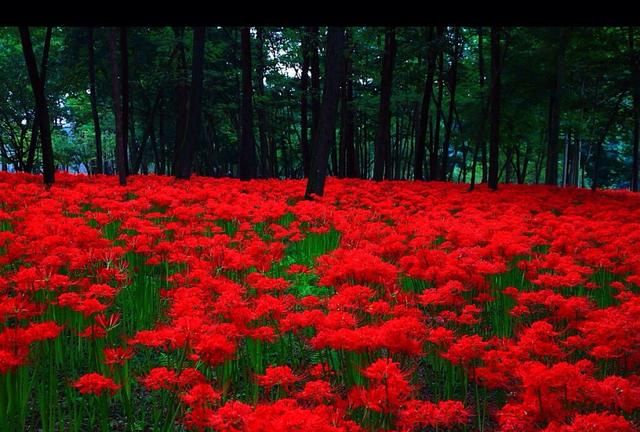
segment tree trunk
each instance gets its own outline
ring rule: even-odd
[[[359,171],[358,154],[355,147],[354,128],[353,86],[352,67],[352,55],[354,47],[350,29],[348,27],[345,31],[345,75],[342,87],[341,100],[341,144],[340,165],[341,175],[354,178],[359,176]]]
[[[559,136],[560,130],[560,101],[564,76],[564,60],[566,48],[568,41],[568,28],[560,28],[559,33],[558,47],[556,51],[555,68],[555,73],[551,88],[549,107],[549,134],[547,146],[547,160],[545,178],[545,184],[550,185],[557,185],[558,181]]]
[[[592,185],[592,190],[595,191],[600,186],[601,174],[601,160],[602,148],[608,134],[616,119],[620,105],[623,99],[624,93],[621,93],[617,100],[612,112],[596,144],[596,150],[594,162],[594,171]]]
[[[129,143],[128,139],[129,119],[129,81],[128,48],[127,27],[120,27],[120,45],[121,65],[122,71],[121,75],[122,97],[122,133],[124,157],[124,169],[127,176],[130,174],[129,165]]]
[[[109,36],[109,40],[112,74],[112,95],[115,120],[116,150],[116,161],[120,185],[124,186],[127,182],[126,163],[126,153],[124,148],[125,142],[123,137],[126,133],[126,129],[124,129],[123,120],[122,106],[121,87],[119,81],[119,69],[117,60],[116,29],[111,29]]]
[[[427,39],[428,50],[427,55],[427,70],[421,106],[420,117],[417,130],[414,166],[414,180],[424,180],[424,175],[423,170],[424,164],[427,129],[429,114],[429,109],[431,102],[433,87],[433,82],[435,70],[435,59],[436,61],[435,48],[433,47],[434,37],[434,27],[429,27]]]
[[[257,27],[257,53],[256,76],[256,93],[258,97],[258,101],[256,105],[261,156],[260,163],[262,177],[273,177],[273,170],[271,162],[272,158],[267,137],[267,119],[265,105],[264,72],[265,67],[264,62],[264,29],[261,27]]]
[[[185,142],[186,136],[188,104],[188,94],[187,71],[184,37],[184,27],[174,27],[173,29],[176,40],[176,47],[178,58],[177,72],[178,78],[175,88],[176,111],[175,143],[174,148],[173,159],[171,169],[171,174],[175,175],[177,172],[178,159],[182,153],[182,148]]]
[[[304,177],[308,177],[309,175],[311,155],[310,152],[308,136],[308,105],[307,100],[309,75],[308,77],[309,70],[310,44],[309,37],[306,30],[302,30],[300,34],[301,36],[302,63],[301,78],[300,82],[301,94],[300,109],[301,117],[300,124],[301,132],[300,147],[302,159],[303,173]]]
[[[435,127],[433,133],[433,137],[430,148],[429,165],[429,180],[438,180],[438,157],[440,133],[440,127],[442,116],[442,106],[444,83],[443,73],[444,69],[443,62],[444,54],[441,50],[438,60],[438,94],[436,102],[436,112]]]
[[[90,89],[90,99],[94,129],[96,152],[96,174],[102,174],[104,170],[104,165],[102,149],[102,145],[100,124],[97,104],[96,81],[95,64],[94,41],[94,31],[93,27],[87,27],[88,39],[88,60]]]
[[[36,109],[36,114],[40,128],[40,134],[42,146],[43,172],[43,177],[45,185],[50,186],[55,182],[55,170],[48,109],[44,86],[44,81],[38,71],[30,35],[29,28],[22,25],[19,29],[23,51],[34,97]]]
[[[383,178],[389,178],[389,173],[385,173],[385,167],[390,154],[390,128],[391,112],[390,107],[392,87],[392,78],[393,66],[396,49],[395,31],[392,27],[385,31],[385,39],[381,80],[381,93],[379,107],[378,124],[374,146],[374,168],[373,179],[380,182]]]
[[[252,84],[251,53],[251,47],[250,30],[248,26],[241,29],[241,57],[242,79],[241,127],[241,134],[239,158],[239,176],[241,180],[248,180],[256,177],[256,156],[255,143],[253,131]]]
[[[499,128],[500,117],[501,69],[500,29],[496,27],[491,27],[491,48],[492,82],[490,98],[490,140],[488,185],[490,189],[496,190],[498,186]]]
[[[457,26],[454,31],[454,48],[448,80],[449,84],[449,91],[450,97],[449,101],[448,116],[443,144],[442,165],[440,175],[440,180],[443,181],[447,180],[447,175],[449,171],[449,155],[450,139],[454,121],[454,116],[455,98],[457,83],[457,70],[460,46],[459,35],[460,30]]]
[[[486,110],[484,84],[485,83],[484,66],[483,31],[482,27],[478,27],[477,31],[478,37],[478,63],[480,95],[480,108],[479,120],[476,133],[474,150],[469,191],[474,190],[476,179],[476,172],[478,156],[478,152],[481,151],[481,163],[482,173],[481,182],[487,182],[487,176],[486,150],[485,131]]]
[[[323,196],[328,160],[331,133],[335,131],[340,84],[344,70],[343,64],[344,60],[344,46],[345,40],[344,27],[329,27],[327,38],[327,51],[325,67],[325,81],[321,111],[317,133],[314,137],[314,149],[311,170],[305,194],[305,199],[310,199],[312,195]]]
[[[309,28],[310,58],[311,80],[311,99],[312,123],[311,132],[312,140],[315,140],[320,114],[320,79],[319,46],[319,30],[317,26]],[[313,148],[311,152],[311,157],[313,157]]]
[[[634,193],[639,191],[639,181],[638,177],[639,163],[640,124],[640,57],[635,49],[634,42],[634,27],[628,27],[628,40],[631,64],[632,90],[633,127],[632,146],[632,162],[631,189]]]
[[[27,156],[27,160],[23,169],[27,172],[32,172],[35,159],[35,155],[37,146],[38,132],[39,122],[36,110],[32,127],[30,143]],[[52,27],[47,27],[41,61],[40,74],[40,80],[43,86],[46,84],[46,74],[48,63],[50,45],[52,33]]]

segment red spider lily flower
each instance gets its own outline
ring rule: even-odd
[[[201,407],[210,406],[221,398],[221,393],[217,392],[210,384],[204,383],[200,383],[195,385],[187,392],[181,396],[181,400],[186,404],[192,407]]]
[[[211,366],[215,366],[222,363],[230,359],[235,355],[237,347],[235,343],[231,341],[225,336],[218,334],[208,334],[202,336],[199,342],[195,343],[194,348],[195,351],[202,359],[204,361]]]
[[[173,389],[178,382],[178,376],[175,371],[168,369],[165,367],[158,367],[150,370],[148,374],[140,379],[140,381],[144,386],[150,390],[158,390],[163,389],[168,390]]]
[[[256,379],[259,385],[269,389],[275,386],[281,386],[286,392],[294,384],[300,381],[300,377],[295,375],[289,366],[269,366],[263,375],[256,375]]]
[[[73,387],[77,388],[81,394],[89,394],[100,395],[106,392],[114,394],[119,390],[121,386],[115,383],[112,379],[97,373],[90,373],[84,375],[74,382]]]
[[[608,432],[612,431],[621,432],[632,432],[638,430],[628,420],[621,416],[604,412],[605,413],[599,413],[579,414],[574,417],[572,423],[568,425],[559,424],[554,422],[545,428],[543,432],[582,432],[586,431],[593,432]]]
[[[106,365],[122,365],[128,360],[132,358],[134,354],[134,350],[130,347],[126,348],[117,347],[115,348],[104,348],[104,354],[105,358],[104,363]]]
[[[308,381],[305,385],[304,389],[295,395],[297,399],[312,402],[318,404],[329,403],[335,399],[330,383],[323,380],[316,380],[312,381]]]

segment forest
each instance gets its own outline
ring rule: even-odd
[[[0,28],[0,81],[2,88],[0,146],[3,170],[34,172],[58,170],[87,173],[164,174],[186,178],[192,173],[202,176],[253,178],[308,178],[314,156],[327,152],[327,174],[338,177],[431,180],[477,183],[487,182],[494,165],[494,183],[541,183],[580,187],[627,188],[637,191],[639,83],[638,30],[632,27],[466,27],[438,26],[434,27],[343,27],[333,39],[327,27],[217,27],[43,28]],[[325,92],[330,106],[318,146],[316,140]],[[333,48],[341,54],[333,62],[329,57]],[[48,117],[47,125],[40,126],[40,117]]]
[[[638,432],[640,428],[640,201],[637,193],[640,120],[640,60],[638,27],[518,27],[437,25],[417,27],[336,26],[0,27],[0,432]]]

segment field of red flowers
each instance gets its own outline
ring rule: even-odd
[[[44,189],[38,176],[0,173],[0,431],[89,431],[379,431],[463,430],[468,431],[634,431],[640,422],[640,198],[630,193],[506,185],[494,193],[481,186],[470,194],[464,185],[433,182],[380,182],[329,179],[324,199],[303,201],[304,182],[295,180],[243,181],[194,177],[189,183],[158,176],[134,176],[127,187],[118,187],[116,178],[63,175],[49,191]]]

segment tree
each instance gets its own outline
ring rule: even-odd
[[[123,168],[127,177],[129,174],[129,141],[128,139],[129,121],[129,65],[128,42],[127,29],[126,27],[120,27],[120,44],[121,70],[120,83],[122,87],[121,95],[122,101],[122,140],[123,142],[122,147],[124,163]]]
[[[300,31],[301,42],[302,60],[300,84],[300,89],[301,93],[300,100],[300,148],[302,160],[303,174],[304,178],[309,176],[311,155],[308,138],[308,92],[310,53],[310,46],[308,31],[304,29]]]
[[[458,67],[459,53],[461,49],[460,42],[459,28],[454,29],[454,45],[448,77],[449,95],[450,95],[449,102],[448,114],[443,145],[442,163],[441,167],[440,176],[440,181],[446,181],[449,170],[449,165],[448,160],[450,143],[449,143],[453,126],[453,119],[455,104],[455,99],[458,76],[457,71]]]
[[[483,31],[482,27],[478,27],[477,31],[478,39],[478,61],[479,83],[479,95],[480,105],[479,120],[476,127],[475,146],[472,164],[470,185],[469,187],[469,191],[473,190],[475,186],[475,183],[478,153],[481,149],[483,158],[482,163],[482,180],[485,181],[487,176],[486,157],[485,127],[484,127],[486,116],[486,109],[484,85],[485,80],[484,69],[483,40]]]
[[[100,125],[97,102],[96,85],[95,59],[94,40],[94,31],[92,27],[87,27],[88,58],[89,78],[91,107],[94,129],[96,152],[96,166],[95,173],[102,174],[104,169],[104,165],[102,149],[102,143]]]
[[[317,132],[314,136],[311,169],[305,193],[305,199],[311,199],[312,195],[323,196],[331,139],[331,134],[335,132],[340,85],[344,71],[344,48],[345,42],[344,27],[329,27],[327,35],[327,45],[325,65],[325,81],[320,116]]]
[[[417,133],[415,147],[414,176],[415,180],[424,180],[423,170],[424,164],[427,128],[427,124],[429,116],[429,109],[431,101],[433,88],[433,82],[435,70],[436,52],[434,48],[434,28],[429,26],[427,40],[427,70],[421,106],[419,123],[416,129]]]
[[[317,26],[309,28],[308,40],[310,44],[310,61],[311,83],[311,104],[312,124],[311,131],[312,139],[315,139],[320,115],[320,65],[319,56],[320,40],[319,29]]]
[[[241,47],[242,81],[241,123],[241,132],[239,158],[239,176],[241,180],[248,180],[256,177],[256,158],[255,141],[253,133],[252,82],[251,55],[251,40],[249,27],[243,27],[241,30]]]
[[[391,110],[390,106],[392,89],[393,71],[394,60],[396,53],[396,34],[394,28],[388,28],[385,33],[385,37],[380,89],[380,100],[378,120],[378,126],[374,146],[375,151],[373,180],[380,181],[384,178],[388,179],[392,174],[389,169],[390,155],[390,132]]]
[[[116,151],[116,161],[119,178],[119,183],[123,186],[127,184],[127,177],[125,141],[124,136],[127,132],[124,128],[121,89],[119,81],[119,75],[121,71],[118,66],[116,40],[116,30],[112,28],[109,34],[109,42],[112,74],[111,75],[112,91],[113,107],[115,119]]]
[[[19,29],[23,51],[34,96],[36,109],[36,117],[39,123],[42,146],[43,172],[43,177],[45,185],[50,186],[55,182],[55,169],[54,165],[48,107],[45,93],[44,82],[39,74],[33,50],[29,28],[22,25]]]
[[[501,86],[501,64],[500,29],[497,27],[491,27],[491,76],[492,78],[490,96],[490,139],[488,185],[490,189],[496,190],[498,186],[498,164],[500,133],[500,108]]]
[[[256,93],[257,97],[256,108],[258,124],[260,151],[260,165],[262,177],[278,177],[275,169],[276,165],[276,154],[275,149],[270,149],[267,133],[268,126],[267,115],[265,106],[266,102],[264,80],[265,59],[264,46],[265,35],[262,27],[256,28],[258,47],[257,45],[256,83]]]
[[[341,87],[341,113],[340,162],[338,175],[355,178],[359,176],[358,162],[355,144],[354,106],[352,67],[353,69],[353,62],[352,58],[354,47],[352,37],[352,32],[350,28],[346,28],[345,33],[345,46],[346,44],[344,69],[345,71],[344,80]]]
[[[30,143],[28,151],[27,160],[24,166],[24,170],[27,172],[32,172],[34,164],[37,144],[39,124],[37,110],[32,126]],[[46,82],[46,73],[48,64],[50,44],[52,35],[52,27],[47,27],[41,61],[40,74],[40,79],[42,82],[43,87]]]
[[[193,32],[192,78],[189,102],[188,119],[185,142],[181,152],[178,158],[178,163],[176,169],[176,177],[182,179],[189,179],[193,169],[193,161],[201,128],[201,118],[202,116],[201,103],[203,84],[206,27],[194,27]]]
[[[638,173],[639,167],[639,154],[640,132],[640,58],[634,44],[634,27],[628,27],[628,40],[630,57],[632,85],[632,112],[633,124],[632,147],[632,161],[631,190],[638,193],[639,187]]]
[[[549,133],[547,151],[547,159],[545,179],[545,184],[552,185],[557,185],[558,169],[559,142],[560,124],[560,101],[563,83],[564,73],[564,60],[566,48],[568,41],[568,28],[559,28],[558,46],[556,51],[555,66],[555,72],[551,87],[549,106],[549,125],[548,129]]]

